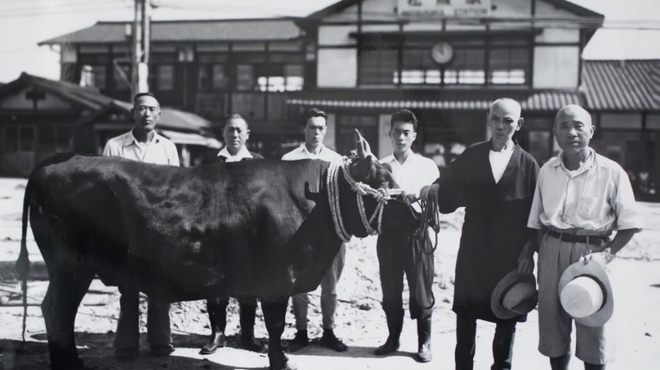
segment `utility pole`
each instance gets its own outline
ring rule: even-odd
[[[150,7],[149,0],[135,0],[134,11],[133,33],[132,44],[132,70],[131,97],[138,93],[149,91],[148,82],[148,69],[150,42]]]

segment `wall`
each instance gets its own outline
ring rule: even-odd
[[[534,48],[534,61],[533,88],[561,88],[572,89],[578,87],[579,65],[580,51],[578,46],[538,46]]]
[[[354,48],[343,49],[337,48],[318,49],[317,74],[317,84],[319,88],[330,87],[356,87],[357,81],[357,50]]]
[[[334,151],[336,151],[336,114],[327,114],[326,123],[327,128],[326,131],[326,135],[324,138],[323,144]]]
[[[378,120],[378,138],[379,142],[377,155],[379,159],[381,159],[392,154],[393,152],[393,148],[389,134],[390,130],[390,124],[391,114],[380,114]]]

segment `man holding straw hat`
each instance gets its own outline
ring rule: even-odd
[[[571,306],[568,311],[581,312],[588,316],[593,315],[591,308],[602,311],[586,321],[576,319],[576,356],[585,363],[585,370],[604,369],[606,364],[614,360],[612,337],[608,334],[608,324],[604,323],[609,317],[607,310],[611,310],[611,291],[601,268],[612,260],[617,252],[623,248],[642,227],[642,220],[636,206],[630,181],[625,171],[615,162],[596,153],[588,144],[595,131],[589,112],[576,105],[567,105],[557,113],[554,123],[554,135],[562,151],[560,156],[551,159],[541,168],[529,218],[528,226],[537,230],[539,250],[538,265],[539,288],[538,292],[539,332],[540,339],[539,350],[543,355],[549,356],[552,370],[567,369],[570,358],[570,341],[572,317],[563,304]],[[585,292],[595,293],[599,292],[610,296],[604,298],[605,304],[601,307],[596,306],[580,309],[570,297]],[[533,248],[531,244],[526,246],[520,258],[519,272],[527,272],[533,268]],[[611,238],[612,231],[617,231],[615,237]],[[590,279],[577,280],[585,276]]]

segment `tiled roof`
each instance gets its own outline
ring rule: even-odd
[[[495,99],[503,97],[509,97],[520,102],[524,111],[555,111],[568,104],[584,105],[584,99],[580,91],[510,90],[481,90],[476,89],[472,90],[411,91],[407,90],[370,92],[352,90],[351,92],[329,91],[306,92],[302,94],[291,94],[286,104],[295,105],[330,107],[399,109],[404,108],[410,108],[458,110],[487,110]],[[369,95],[370,99],[364,99],[365,95]]]
[[[96,110],[112,102],[113,99],[100,93],[97,89],[89,87],[82,87],[78,85],[66,82],[52,80],[32,75],[23,72],[18,79],[4,85],[0,87],[0,94],[6,91],[13,90],[21,86],[29,85],[38,87],[43,90],[66,100],[71,101],[88,109]]]
[[[157,21],[151,22],[151,42],[163,42],[170,41],[174,42],[191,41],[248,41],[252,40],[261,41],[286,40],[296,39],[301,36],[301,31],[296,25],[293,18],[279,18],[275,19],[203,20]],[[94,26],[40,42],[39,45],[47,45],[69,43],[122,43],[130,39],[130,31],[126,32],[131,22],[97,22]]]
[[[593,110],[608,111],[637,111],[660,110],[660,60],[586,60],[583,64],[583,82],[581,89],[585,95],[588,107]]]

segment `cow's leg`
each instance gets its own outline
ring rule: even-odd
[[[284,330],[286,310],[288,302],[288,297],[274,297],[266,300],[262,300],[262,309],[266,326],[269,336],[269,350],[268,354],[270,363],[270,370],[293,369],[288,365],[288,361],[283,351],[281,339]]]
[[[74,323],[79,304],[87,291],[92,279],[93,275],[83,268],[69,269],[65,267],[55,265],[55,268],[49,269],[49,287],[41,306],[46,326],[51,365],[52,370],[82,369],[82,362],[79,358],[75,345],[74,332]]]

